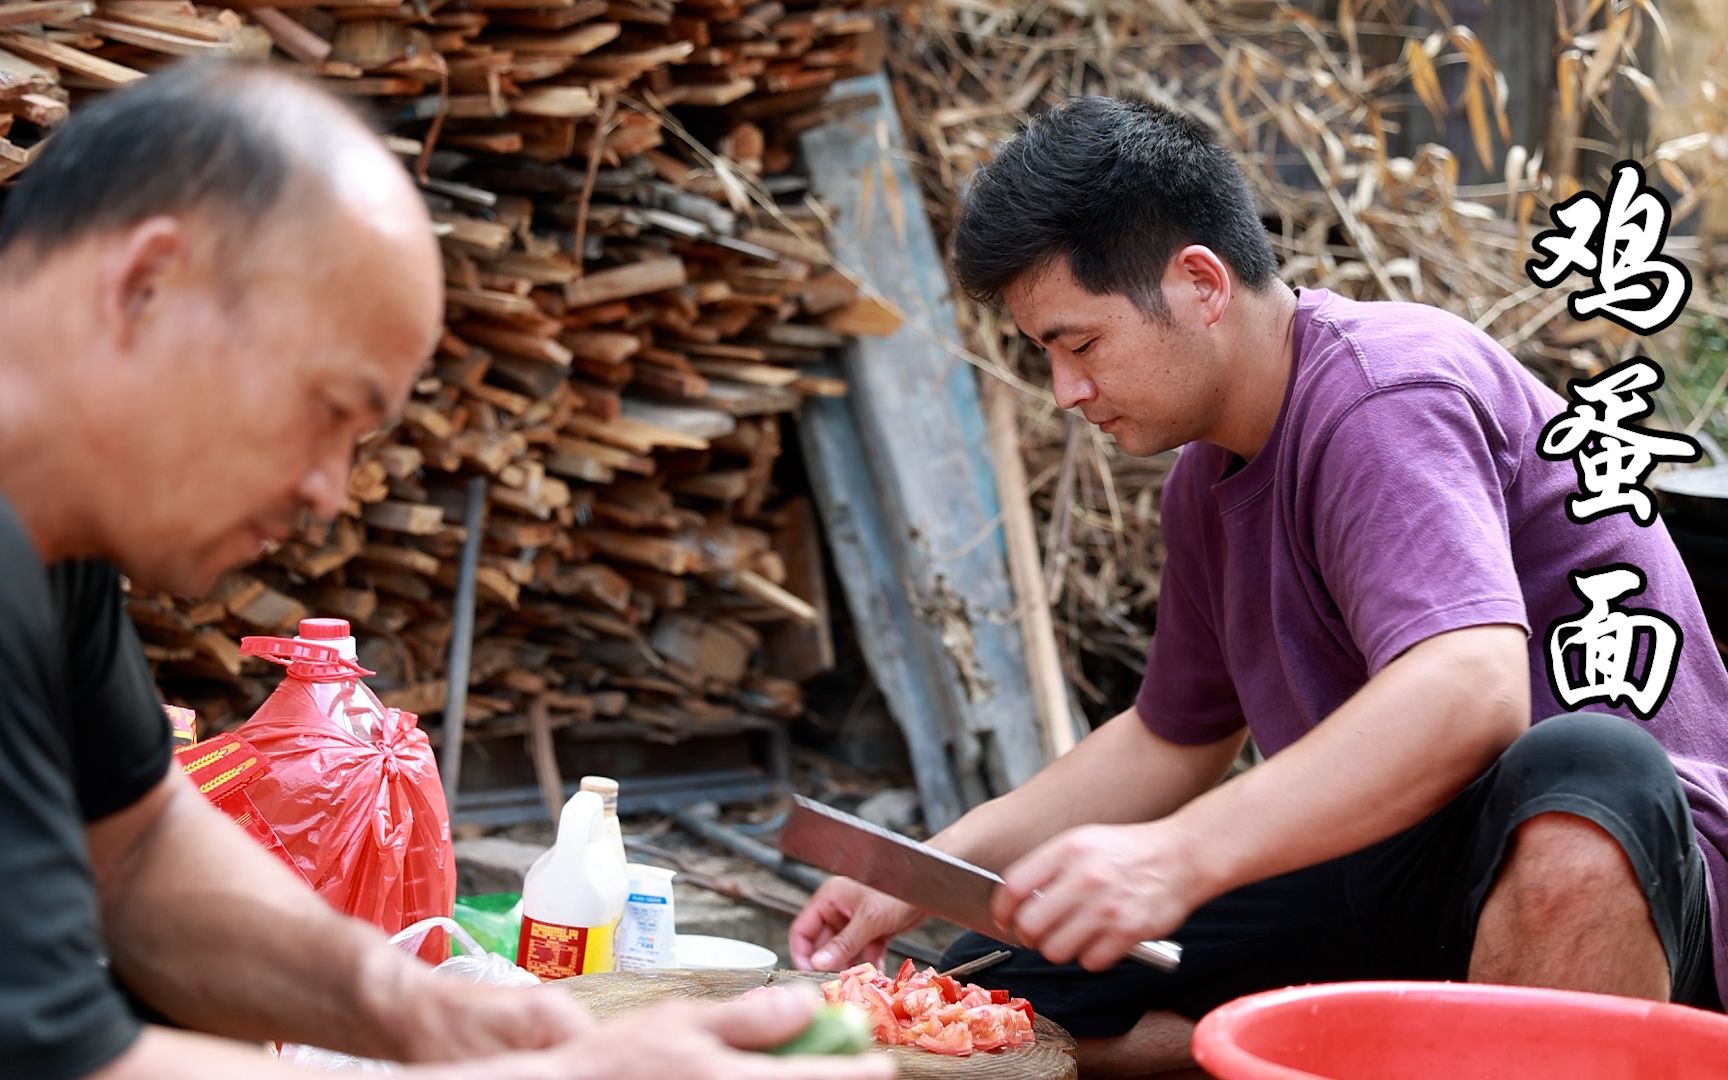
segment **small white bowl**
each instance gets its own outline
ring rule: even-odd
[[[778,957],[773,951],[755,944],[739,940],[705,935],[677,934],[675,941],[677,967],[684,969],[707,970],[733,970],[744,969],[769,970],[778,966]]]

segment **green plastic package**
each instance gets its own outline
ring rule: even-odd
[[[495,893],[456,898],[453,917],[485,950],[516,963],[522,913],[520,893]],[[456,945],[452,942],[453,955],[462,955]]]

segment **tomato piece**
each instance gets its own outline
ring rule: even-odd
[[[975,1050],[986,1051],[1007,1048],[1018,1044],[1009,1015],[1020,1015],[1006,1006],[986,1005],[969,1008],[964,1015]]]
[[[1030,1025],[1036,1018],[1032,1005],[1028,1000],[1021,998],[1014,998],[1007,1004],[1023,1013]]]
[[[934,1013],[945,1004],[939,989],[932,987],[923,987],[900,994],[898,999],[905,1015],[909,1018],[918,1019]]]
[[[972,1055],[973,1049],[971,1033],[967,1023],[953,1023],[944,1026],[938,1034],[921,1035],[916,1041],[916,1045],[931,1052],[951,1056],[963,1057]]]
[[[879,1041],[891,1046],[896,1043],[900,1025],[891,1000],[884,991],[870,983],[861,983],[858,987],[857,1004],[864,1009],[871,1022],[873,1036]]]
[[[1011,995],[1009,991],[1004,989],[994,989],[989,991],[992,1004],[997,1004],[1006,1005],[1011,1003]]]
[[[935,975],[931,982],[941,990],[944,1000],[950,1004],[958,1002],[964,995],[964,991],[958,981],[951,977],[943,975]]]
[[[904,960],[898,972],[893,981],[898,984],[910,977],[916,970],[916,966],[913,960],[909,959]]]
[[[993,1001],[991,992],[976,986],[971,986],[959,1000],[958,1004],[967,1008],[973,1008],[981,1005],[996,1004],[1003,1004]]]

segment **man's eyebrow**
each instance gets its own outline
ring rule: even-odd
[[[1043,347],[1054,341],[1076,332],[1080,328],[1071,324],[1058,323],[1048,328],[1038,335],[1029,335],[1035,343]]]

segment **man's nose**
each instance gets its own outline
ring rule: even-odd
[[[304,504],[321,521],[328,521],[334,518],[340,510],[344,500],[351,463],[351,454],[344,452],[336,457],[318,462],[302,476],[297,493]]]
[[[1096,386],[1079,370],[1077,365],[1053,355],[1052,362],[1053,394],[1060,409],[1071,410],[1096,397]]]

